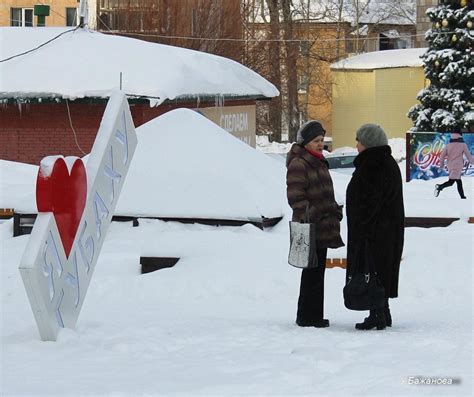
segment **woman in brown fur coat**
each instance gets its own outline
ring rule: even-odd
[[[328,248],[337,248],[344,245],[340,235],[340,222],[342,218],[342,207],[337,204],[335,200],[332,180],[328,168],[328,164],[323,155],[325,129],[318,121],[310,120],[300,128],[298,142],[293,145],[287,156],[287,196],[289,204],[293,210],[292,221],[308,221],[316,224],[316,252],[319,265],[315,268],[303,269],[302,272],[296,322],[298,326],[329,327],[329,320],[324,319],[324,281],[326,257]]]

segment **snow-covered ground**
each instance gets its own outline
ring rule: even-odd
[[[473,216],[473,178],[463,178],[468,200],[460,200],[454,187],[443,192],[439,198],[433,198],[433,187],[437,180],[408,182],[403,185],[408,216],[463,216],[448,228],[408,228],[400,275],[399,298],[392,301],[393,327],[382,331],[359,332],[354,329],[354,323],[363,319],[366,313],[346,311],[343,304],[344,269],[327,269],[325,312],[332,324],[328,329],[300,328],[294,324],[300,272],[287,264],[289,207],[283,207],[285,218],[275,227],[262,231],[250,225],[239,227],[219,227],[144,220],[134,229],[130,223],[112,223],[97,264],[76,329],[63,329],[56,342],[41,342],[18,269],[21,257],[29,236],[12,237],[12,220],[0,222],[1,342],[1,365],[0,392],[1,396],[236,396],[345,396],[349,395],[404,396],[435,395],[472,396],[473,352],[472,348],[474,225],[467,223],[466,216]],[[32,205],[36,167],[0,161],[0,207],[23,200]],[[182,258],[174,267],[140,275],[139,255],[174,256]],[[351,176],[332,171],[338,202],[345,203],[345,189]],[[455,379],[455,385],[414,385],[414,377]],[[275,160],[274,180],[285,180],[284,167]],[[329,257],[345,257],[345,248],[329,251]],[[343,240],[347,239],[344,219],[342,226]]]
[[[354,323],[362,319],[366,313],[345,310],[342,298],[344,270],[337,268],[327,270],[325,311],[332,324],[328,329],[299,328],[294,323],[300,271],[286,264],[288,238],[286,222],[264,232],[250,225],[239,227],[217,227],[146,221],[137,228],[128,223],[113,223],[110,228],[76,328],[62,330],[57,342],[41,342],[18,271],[19,260],[29,236],[12,238],[12,220],[0,224],[1,262],[0,266],[2,343],[1,360],[1,396],[27,395],[32,396],[164,396],[229,396],[371,395],[386,396],[452,395],[472,396],[472,303],[473,225],[460,221],[448,228],[408,229],[401,268],[399,298],[392,301],[393,327],[382,331],[361,332],[354,330]],[[167,253],[183,257],[174,267],[143,275],[138,274],[141,247],[171,247]],[[460,379],[461,384],[432,386],[408,384],[416,376]]]

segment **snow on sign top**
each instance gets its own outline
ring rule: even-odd
[[[363,70],[405,67],[423,67],[423,62],[420,57],[422,55],[426,52],[427,48],[416,48],[414,49],[408,49],[390,50],[371,52],[358,55],[341,60],[331,65],[331,69],[336,70],[352,70],[356,69]]]
[[[66,33],[57,39],[34,51],[22,56],[0,63],[0,98],[61,97],[73,99],[87,97],[109,97],[112,89],[120,87],[120,76],[122,72],[122,90],[128,94],[155,97],[153,104],[157,105],[165,100],[185,96],[213,95],[274,97],[280,95],[275,86],[250,69],[230,59],[197,51],[113,35],[108,35],[85,29],[78,29]],[[0,27],[0,60],[32,49],[62,33],[67,32],[68,28],[40,28]]]

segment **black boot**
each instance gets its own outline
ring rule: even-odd
[[[386,323],[387,326],[390,327],[392,326],[392,319],[389,307],[387,306],[384,310],[384,312]]]
[[[364,322],[355,324],[355,328],[359,330],[370,330],[374,328],[378,330],[382,330],[386,328],[386,322],[384,313],[385,309],[376,309],[374,310],[370,310],[370,314],[369,317],[365,318]]]
[[[299,320],[297,318],[296,323],[297,325],[301,327],[313,327],[320,328],[329,327],[329,320],[327,319],[321,319],[309,321],[305,321]]]
[[[388,299],[387,297],[385,306],[384,311],[384,312],[386,323],[387,326],[390,327],[392,326],[392,319],[389,306]]]

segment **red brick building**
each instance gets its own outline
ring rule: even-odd
[[[45,156],[57,154],[81,156],[90,151],[102,117],[110,90],[118,88],[116,76],[123,74],[123,92],[134,94],[130,98],[132,116],[137,127],[157,116],[177,107],[184,107],[196,109],[250,144],[255,142],[255,102],[278,95],[278,91],[269,82],[243,66],[227,59],[207,54],[130,39],[86,31],[74,31],[38,50],[0,64],[0,72],[4,77],[0,83],[0,159],[36,164]],[[38,30],[33,31],[26,28],[0,28],[0,40],[8,44],[2,56],[21,53],[23,49],[33,48],[59,31]],[[74,55],[82,52],[85,48],[96,54],[103,54],[103,59],[93,58],[80,65]],[[247,123],[229,124],[226,114],[233,114]],[[38,69],[38,74],[30,73]]]
[[[0,159],[34,164],[38,164],[42,158],[49,155],[60,154],[67,156],[81,156],[90,152],[106,106],[106,101],[98,99],[71,100],[67,105],[65,100],[57,101],[46,101],[22,104],[13,100],[0,106]],[[130,106],[133,119],[136,127],[141,125],[162,114],[179,107],[184,107],[199,110],[206,115],[206,110],[215,108],[215,103],[201,100],[199,104],[190,99],[177,102],[163,104],[157,107],[150,107],[148,101],[131,101]],[[251,97],[225,101],[225,106],[219,110],[224,114],[232,112],[236,109],[254,108],[256,99]],[[255,121],[252,128],[255,136]],[[242,140],[247,141],[242,135]]]

